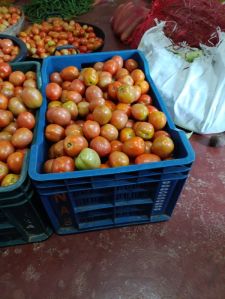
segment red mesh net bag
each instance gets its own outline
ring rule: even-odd
[[[219,40],[217,33],[218,26],[223,31],[225,31],[225,5],[223,5],[217,0],[154,0],[152,4],[150,11],[145,21],[138,26],[133,33],[130,39],[130,44],[132,48],[137,48],[144,33],[150,28],[156,25],[155,18],[159,21],[167,21],[164,30],[165,35],[169,38],[176,44],[186,41],[190,47],[198,47],[200,43],[210,46],[213,46],[217,44]]]

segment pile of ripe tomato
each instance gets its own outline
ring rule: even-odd
[[[115,167],[154,162],[167,159],[172,159],[174,144],[169,134],[165,129],[167,120],[165,114],[157,109],[153,104],[149,91],[150,87],[146,80],[144,72],[140,69],[138,63],[133,59],[123,60],[121,56],[115,56],[104,62],[97,62],[91,67],[85,68],[79,71],[77,67],[73,66],[66,67],[59,72],[55,72],[50,75],[50,82],[46,87],[46,96],[48,100],[48,108],[46,113],[47,123],[45,130],[45,136],[50,144],[48,159],[43,166],[44,172],[49,173],[101,168]]]
[[[73,20],[69,21],[66,21],[61,18],[54,17],[42,22],[41,24],[33,24],[24,31],[20,32],[18,36],[21,40],[25,42],[30,56],[34,58],[44,58],[55,53],[55,55],[63,55],[76,54],[77,50],[81,53],[89,53],[103,45],[103,41],[101,38],[97,37],[92,26],[85,25],[81,25]],[[68,44],[73,45],[75,49],[64,49],[56,52],[56,47],[63,46]]]
[[[0,63],[3,62],[8,62],[14,60],[19,53],[20,50],[18,46],[14,44],[12,40],[11,39],[7,39],[3,38],[4,39],[0,39]]]
[[[21,11],[18,7],[10,6],[12,7],[0,6],[0,32],[4,32],[7,28],[17,23],[21,17]]]
[[[24,156],[33,139],[33,130],[35,126],[35,110],[41,106],[42,102],[42,96],[37,88],[36,77],[36,73],[32,71],[25,72],[19,71],[13,71],[9,64],[4,62],[0,64],[0,183],[1,187],[12,185],[17,182],[22,169]]]

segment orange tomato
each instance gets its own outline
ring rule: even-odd
[[[82,136],[78,136],[68,135],[64,140],[64,150],[67,155],[71,157],[74,157],[78,155],[83,149],[88,147],[88,143],[86,139]]]
[[[123,143],[122,149],[124,153],[125,153],[130,157],[135,157],[140,155],[144,153],[145,149],[145,144],[144,140],[140,137],[132,137]]]
[[[111,141],[111,152],[118,151],[122,151],[122,147],[123,143],[118,140],[115,140]]]
[[[21,171],[23,164],[24,154],[21,152],[15,152],[11,154],[10,154],[7,159],[7,164],[10,170],[11,171],[16,174],[19,174]]]
[[[127,141],[128,140],[133,137],[135,137],[135,133],[133,129],[131,128],[123,128],[120,132],[120,141],[123,142]]]
[[[145,153],[141,155],[137,157],[136,156],[135,163],[136,164],[149,163],[153,162],[157,162],[161,160],[160,157],[154,154],[149,153]]]
[[[160,130],[164,128],[166,124],[167,120],[166,116],[163,112],[159,111],[153,111],[153,112],[149,114],[149,118],[148,119],[150,123],[154,126],[155,130]]]
[[[125,153],[118,151],[113,151],[109,156],[109,163],[111,167],[115,167],[128,166],[129,164],[129,158]]]
[[[162,136],[164,135],[160,136],[155,139],[154,140],[151,148],[151,152],[159,156],[160,158],[165,159],[169,157],[172,153],[174,149],[174,144],[171,138],[167,136]]]
[[[141,80],[143,81],[139,81],[134,84],[138,86],[141,88],[141,94],[146,94],[149,90],[150,86],[148,82],[145,80]]]

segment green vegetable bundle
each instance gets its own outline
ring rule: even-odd
[[[65,19],[72,19],[73,17],[81,15],[88,12],[93,4],[93,0],[31,0],[30,3],[23,6],[25,14],[29,19],[31,22],[35,23],[39,23],[44,20],[48,18],[48,17],[57,16],[61,17]]]

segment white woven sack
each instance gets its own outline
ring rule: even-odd
[[[181,57],[173,53],[167,49],[171,45],[171,41],[164,35],[163,30],[164,22],[146,31],[139,45],[138,49],[144,52],[150,67],[150,73],[170,112],[176,125],[191,131],[204,134],[217,133],[225,131],[225,54],[225,33],[219,32],[220,38],[220,42],[217,47],[207,47],[203,45],[201,47],[205,55],[196,59],[191,64]]]

